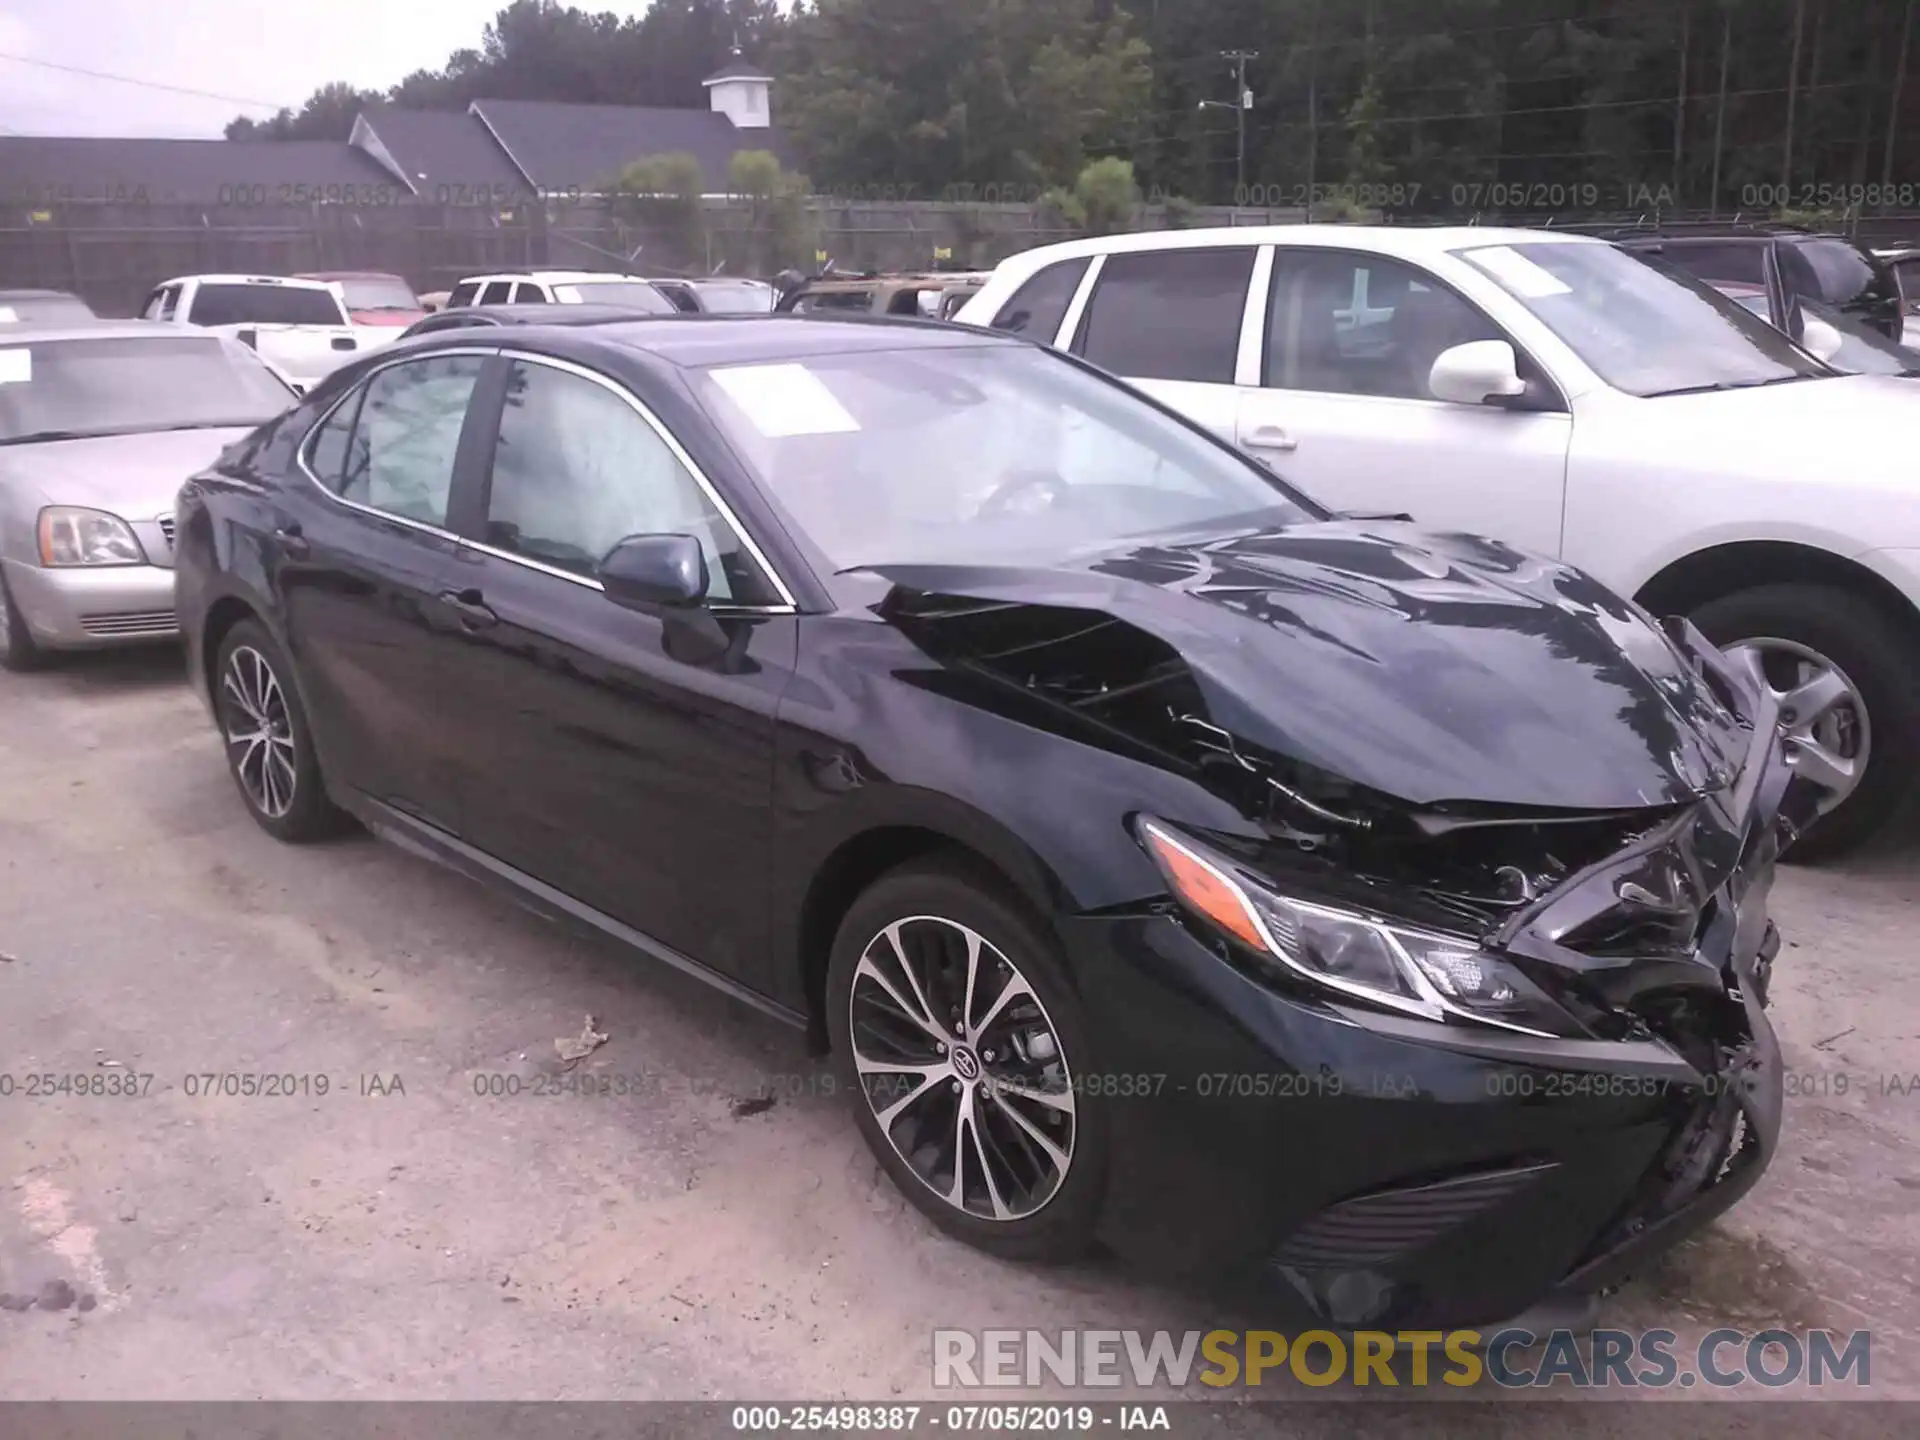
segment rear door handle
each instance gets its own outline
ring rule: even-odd
[[[283,556],[290,559],[299,560],[307,558],[311,552],[310,542],[305,538],[299,523],[287,523],[274,531],[274,538]]]
[[[1260,425],[1243,435],[1242,442],[1247,447],[1287,452],[1298,449],[1298,441],[1283,428],[1275,425]]]
[[[498,623],[500,617],[485,604],[481,591],[475,588],[468,588],[456,592],[452,591],[440,593],[439,600],[455,613],[463,627],[471,631],[492,627]]]

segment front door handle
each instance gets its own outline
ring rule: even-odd
[[[299,524],[291,522],[280,527],[274,531],[274,538],[283,556],[290,559],[299,560],[307,558],[311,552],[310,542],[305,538]]]
[[[442,592],[438,599],[456,614],[463,628],[472,631],[488,628],[498,624],[499,616],[485,604],[481,591],[476,588],[469,588],[458,591]]]
[[[1298,449],[1298,441],[1283,428],[1275,425],[1259,425],[1244,435],[1242,443],[1248,447],[1287,452]]]

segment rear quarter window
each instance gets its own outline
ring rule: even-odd
[[[990,323],[991,327],[1011,334],[1022,335],[1046,344],[1054,344],[1067,312],[1091,261],[1087,257],[1052,263],[1031,276],[997,312]]]

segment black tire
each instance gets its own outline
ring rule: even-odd
[[[15,673],[26,673],[42,668],[46,661],[46,653],[35,641],[24,617],[13,602],[5,580],[4,567],[0,567],[0,609],[4,618],[0,620],[0,667]]]
[[[1867,767],[1852,794],[1812,825],[1784,856],[1792,862],[1816,863],[1850,855],[1888,836],[1914,805],[1920,762],[1920,654],[1882,607],[1863,595],[1828,586],[1784,583],[1740,591],[1701,605],[1691,618],[1716,645],[1729,646],[1754,638],[1775,638],[1806,647],[1831,661],[1851,680],[1867,710],[1870,744]]]
[[[306,843],[335,836],[347,828],[347,818],[327,796],[307,717],[292,684],[292,667],[271,634],[258,621],[246,620],[231,627],[219,647],[213,681],[216,717],[231,774],[252,817],[267,833],[286,843]],[[256,665],[263,666],[278,697],[278,711],[267,719],[283,718],[284,726],[275,742],[237,743],[233,737],[246,731],[255,717],[239,696],[254,687],[250,677],[258,675]],[[271,779],[262,778],[270,765],[273,772]],[[290,774],[291,792],[284,789]]]
[[[946,1233],[988,1253],[1013,1260],[1058,1262],[1078,1258],[1091,1247],[1105,1187],[1109,1142],[1107,1113],[1100,1097],[1072,1082],[1093,1074],[1097,1062],[1081,1004],[1069,981],[1056,942],[1003,880],[957,860],[915,862],[878,879],[849,909],[834,941],[826,987],[827,1021],[837,1075],[851,1096],[864,1139],[901,1192]],[[965,926],[1002,954],[1037,999],[1040,1021],[1055,1037],[1073,1110],[1070,1123],[1009,1096],[1042,1125],[1071,1124],[1066,1171],[1031,1212],[1002,1220],[971,1213],[947,1199],[905,1159],[881,1126],[855,1063],[851,1019],[856,969],[871,942],[881,942],[888,927],[898,921]],[[926,1107],[945,1106],[952,1080],[926,1086]],[[991,1128],[973,1155],[1010,1153],[1014,1146],[995,1144]],[[983,1039],[989,1045],[1014,1030],[996,1021]],[[1005,1116],[995,1115],[987,1124],[1016,1141]],[[975,1014],[993,1007],[983,979]],[[1002,1015],[1037,1013],[1016,1000]],[[998,1101],[977,1094],[983,1114]],[[980,1161],[974,1158],[963,1173],[978,1177]],[[940,1009],[938,992],[929,988],[932,1009]],[[945,1128],[937,1118],[924,1122],[935,1131]],[[1001,1075],[1011,1057],[1002,1053]]]

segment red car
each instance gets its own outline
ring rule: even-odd
[[[403,328],[424,317],[428,312],[406,281],[399,276],[381,272],[311,272],[297,277],[327,282],[339,288],[343,305],[354,325]]]

